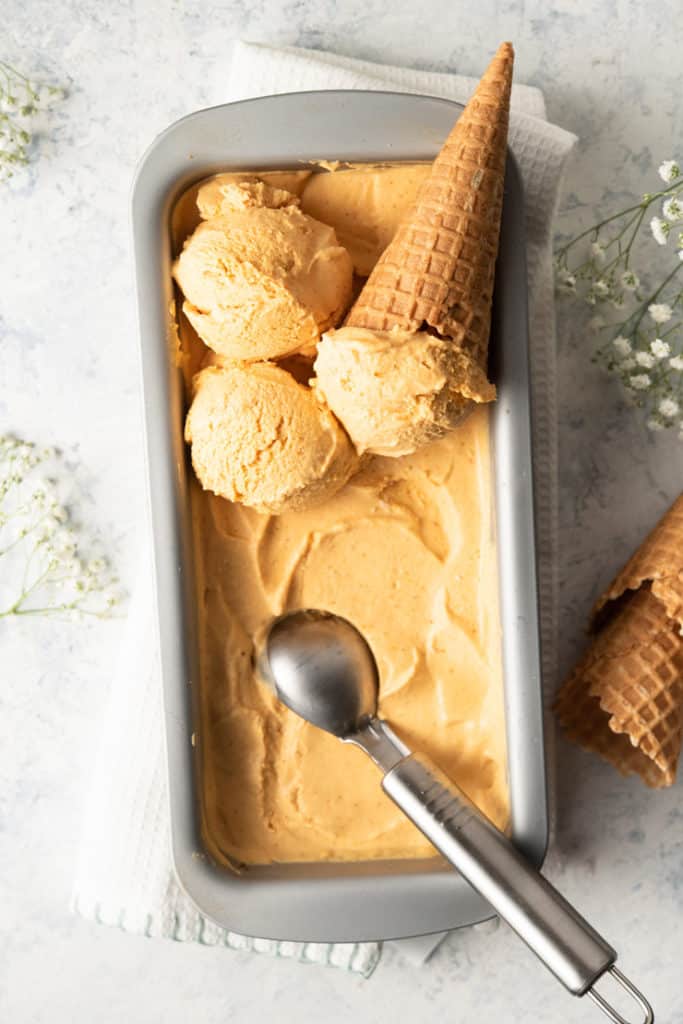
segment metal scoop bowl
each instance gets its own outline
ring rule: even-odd
[[[314,725],[364,750],[383,771],[382,789],[461,875],[481,894],[558,979],[575,996],[589,995],[614,1024],[634,1024],[618,1012],[594,986],[604,976],[611,975],[639,1007],[641,1024],[652,1024],[655,1016],[647,1000],[615,966],[617,953],[533,866],[452,781],[425,756],[410,751],[378,715],[379,675],[373,653],[361,633],[346,619],[323,611],[303,610],[277,617],[266,632],[258,661],[259,673],[288,708]]]

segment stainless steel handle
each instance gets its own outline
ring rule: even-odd
[[[531,866],[506,837],[483,815],[463,792],[423,755],[408,755],[384,775],[382,788],[443,855],[493,907],[569,991],[579,996],[591,991],[597,979],[612,968],[618,954],[538,871]],[[649,1006],[636,990],[630,990],[640,997],[645,1021],[653,1019]]]

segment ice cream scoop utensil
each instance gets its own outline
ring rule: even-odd
[[[377,717],[378,669],[372,652],[360,632],[347,620],[326,612],[305,609],[275,618],[265,637],[259,659],[259,673],[273,686],[279,699],[302,718],[344,740],[362,748],[383,771],[382,789],[459,872],[491,905],[571,993],[580,996],[588,994],[615,1024],[630,1024],[594,986],[608,973],[628,992],[639,1008],[643,1024],[652,1024],[655,1015],[646,999],[616,967],[617,953],[474,805],[466,794],[423,755],[410,752],[385,721]]]

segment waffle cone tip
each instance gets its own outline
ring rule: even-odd
[[[514,52],[511,44],[505,41],[498,49],[465,108],[442,147],[412,209],[373,270],[347,318],[346,324],[378,331],[399,328],[410,331],[432,328],[467,354],[486,372],[492,299],[502,211],[510,96]]]

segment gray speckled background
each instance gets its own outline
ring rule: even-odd
[[[221,101],[231,38],[319,47],[367,58],[478,75],[498,40],[510,37],[517,47],[517,79],[544,89],[550,118],[578,134],[581,141],[568,171],[560,230],[574,233],[612,201],[653,187],[659,161],[683,150],[679,38],[683,19],[677,0],[648,4],[631,0],[482,0],[478,3],[394,0],[387,15],[384,0],[248,0],[108,3],[5,0],[1,54],[70,87],[70,97],[53,115],[51,136],[40,144],[40,159],[12,192],[0,190],[0,426],[61,447],[77,462],[89,517],[110,539],[125,579],[132,577],[143,484],[128,223],[128,194],[132,169],[147,142],[170,121],[196,108]],[[596,1018],[594,1008],[565,996],[503,927],[491,934],[471,932],[449,940],[424,968],[409,967],[391,952],[369,982],[328,970],[220,950],[139,939],[69,918],[66,909],[77,844],[81,801],[121,622],[88,626],[36,622],[0,625],[0,1019],[30,1024],[221,1022],[392,1021],[570,1022]],[[683,1021],[679,963],[683,946],[683,807],[680,787],[653,795],[561,741],[558,748],[558,831],[547,871],[620,950],[622,965],[651,993],[661,1021]],[[674,437],[648,436],[631,411],[621,408],[617,390],[588,362],[590,340],[572,306],[560,308],[561,566],[561,665],[568,669],[582,644],[582,629],[591,601],[683,484],[683,447]]]

